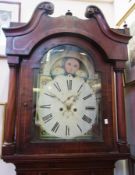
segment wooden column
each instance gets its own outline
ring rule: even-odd
[[[118,138],[118,143],[119,151],[121,152],[125,151],[126,152],[128,148],[125,145],[127,144],[126,133],[126,128],[125,111],[125,105],[124,100],[125,102],[124,94],[124,90],[123,77],[124,67],[124,63],[122,62],[117,62],[115,69],[116,77],[116,97],[117,105],[116,103],[117,113],[117,124],[118,136],[117,134]]]
[[[126,143],[126,132],[125,127],[126,129],[125,120],[125,111],[124,96],[124,92],[123,79],[122,75],[123,77],[123,72],[122,70],[118,70],[117,72],[116,70],[116,90],[117,106],[117,114],[118,130],[118,142],[122,143]]]
[[[18,58],[16,57],[12,57],[12,63],[9,63],[10,69],[9,86],[8,98],[8,102],[6,110],[5,120],[4,127],[5,125],[4,134],[4,140],[3,149],[10,154],[11,150],[13,151],[14,146],[15,138],[14,136],[16,135],[15,132],[15,128],[16,112],[16,100],[17,90],[16,92],[17,86],[17,66],[18,60],[17,62]],[[6,146],[9,145],[11,145],[10,150],[6,150]]]
[[[10,143],[14,142],[14,127],[15,129],[13,122],[14,124],[15,118],[15,107],[14,109],[15,103],[15,97],[16,89],[15,91],[16,87],[16,70],[13,66],[11,69],[10,67],[10,80],[9,85],[10,89],[8,97],[8,100],[6,116],[5,120],[6,126],[5,130],[4,137],[5,142]]]

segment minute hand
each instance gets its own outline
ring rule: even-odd
[[[62,102],[63,103],[65,102],[63,101],[56,95],[51,92],[52,93],[48,92],[50,93],[44,93],[44,94],[53,98],[55,98]]]

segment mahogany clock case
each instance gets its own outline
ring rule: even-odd
[[[123,74],[125,63],[127,59],[127,44],[130,37],[124,30],[110,29],[101,11],[96,6],[88,6],[85,14],[88,19],[83,20],[68,14],[55,18],[48,16],[53,13],[53,4],[48,2],[42,2],[36,9],[29,23],[20,27],[7,29],[4,29],[7,40],[7,55],[10,68],[10,83],[8,103],[5,122],[5,129],[2,155],[5,160],[15,163],[17,171],[20,175],[29,174],[37,175],[54,174],[56,169],[58,175],[63,173],[77,175],[88,174],[101,175],[112,175],[115,161],[127,158],[129,154],[129,151],[126,140],[125,114],[124,109]],[[45,72],[48,68],[47,63],[47,58],[50,52],[56,51],[59,48],[65,48],[76,49],[78,53],[84,53],[79,61],[85,64],[89,73],[92,70],[98,79],[89,79],[85,77],[86,73],[76,75],[83,76],[85,82],[93,83],[96,82],[95,85],[100,87],[95,93],[96,98],[99,94],[100,100],[98,104],[98,111],[95,116],[94,121],[90,128],[89,132],[81,137],[67,137],[71,135],[73,136],[71,126],[64,125],[66,132],[63,139],[61,137],[62,133],[58,134],[60,122],[56,121],[57,126],[51,125],[50,134],[49,138],[43,131],[44,124],[39,125],[37,117],[37,107],[39,91],[44,84],[48,83],[54,74],[42,75],[42,65]],[[45,123],[49,123],[55,115],[51,113],[47,118]],[[92,121],[85,116],[85,122],[89,125]],[[66,103],[66,109],[71,109],[71,104]],[[73,114],[79,111],[79,107],[74,109]],[[89,107],[89,110],[95,110],[95,107]],[[56,137],[50,135],[54,132]],[[60,108],[57,108],[64,111],[64,107]],[[77,123],[76,126],[82,132]],[[66,114],[70,116],[69,110]],[[76,100],[73,93],[73,100]],[[72,74],[72,79],[76,79]],[[66,76],[62,73],[61,77]],[[52,62],[57,58],[54,57]],[[64,70],[60,69],[59,73]],[[50,103],[47,107],[50,108]],[[84,108],[88,108],[88,105]]]

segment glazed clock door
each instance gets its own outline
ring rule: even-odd
[[[46,52],[43,57],[40,61],[40,65],[38,71],[36,68],[36,75],[35,73],[33,88],[34,106],[36,106],[34,116],[34,127],[36,135],[35,139],[38,139],[43,141],[52,140],[66,140],[70,141],[77,140],[97,141],[101,142],[103,139],[102,129],[101,104],[101,72],[95,70],[94,63],[92,57],[83,49],[75,45],[65,44],[53,47]]]

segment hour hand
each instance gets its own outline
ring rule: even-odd
[[[74,95],[73,95],[70,97],[73,103],[77,101],[78,100],[81,93],[79,93],[81,92],[77,93]]]
[[[74,96],[71,96],[67,98],[65,102],[66,106],[69,106],[73,104],[74,100]]]
[[[65,101],[65,104],[68,106],[70,106],[76,102],[80,94],[77,93],[76,95],[72,95],[68,97]]]

